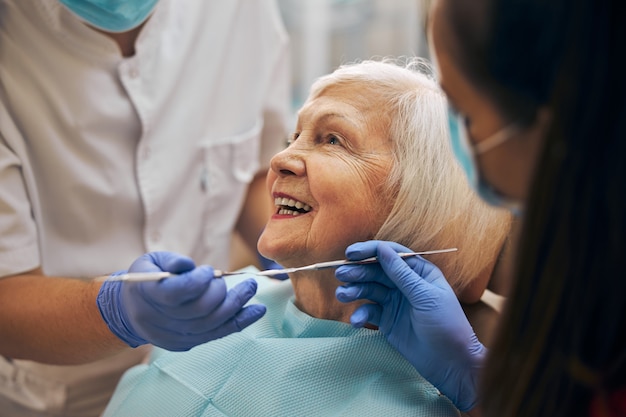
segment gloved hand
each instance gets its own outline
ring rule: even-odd
[[[225,280],[213,277],[213,268],[209,266],[196,267],[191,259],[171,252],[154,252],[143,255],[131,265],[129,272],[150,272],[165,271],[181,275],[156,282],[135,282],[105,281],[98,294],[97,303],[103,318],[112,332],[130,346],[134,347],[148,343],[173,351],[185,351],[195,346],[241,330],[259,319],[265,314],[266,308],[262,305],[242,306],[256,293],[257,283],[252,279],[244,281],[227,291]]]
[[[262,255],[257,251],[257,255],[259,262],[261,266],[264,270],[273,269],[284,269],[283,266],[272,260],[267,258]],[[272,277],[281,280],[285,280],[289,278],[288,274],[279,274]]]
[[[445,395],[462,411],[468,411],[477,405],[477,382],[487,349],[479,342],[454,293],[440,270],[434,265],[420,257],[400,258],[396,252],[412,252],[407,248],[393,242],[367,241],[353,244],[347,248],[346,255],[348,260],[359,260],[374,256],[378,256],[379,264],[341,266],[336,271],[336,278],[348,284],[337,288],[336,296],[339,301],[350,302],[359,299],[367,299],[375,302],[362,305],[351,315],[351,324],[356,327],[362,327],[367,323],[376,324],[392,345],[416,368],[418,372]]]

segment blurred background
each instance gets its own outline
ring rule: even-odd
[[[294,108],[298,109],[307,95],[309,87],[316,78],[333,71],[336,67],[342,64],[375,57],[397,56],[428,56],[424,27],[429,1],[423,0],[278,0],[285,25],[291,39],[294,97]]]
[[[431,0],[277,0],[281,11],[283,20],[291,41],[292,78],[293,88],[292,104],[295,126],[295,112],[300,108],[307,96],[309,88],[316,78],[331,72],[341,64],[373,58],[418,56],[429,58],[425,29],[427,13]],[[259,266],[255,255],[250,253],[241,242],[239,236],[234,235],[231,268],[235,269],[251,265]]]

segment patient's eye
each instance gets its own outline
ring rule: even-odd
[[[298,132],[294,132],[294,133],[290,135],[287,139],[287,146],[291,145],[299,136],[301,134]]]
[[[345,146],[344,139],[344,138],[340,136],[335,134],[329,133],[319,138],[318,143],[325,145],[341,146]]]

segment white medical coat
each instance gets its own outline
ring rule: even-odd
[[[146,251],[169,250],[189,255],[198,263],[208,263],[220,268],[227,267],[230,236],[242,205],[248,183],[283,146],[289,119],[288,41],[274,0],[161,0],[136,41],[136,55],[124,59],[113,41],[85,25],[55,0],[0,0],[0,277],[41,267],[46,275],[89,277],[127,268],[135,258]],[[16,362],[0,365],[14,378]],[[0,395],[12,389],[0,378]],[[65,407],[50,400],[43,408]],[[70,370],[62,369],[54,378],[62,378]],[[75,382],[82,389],[85,382]]]

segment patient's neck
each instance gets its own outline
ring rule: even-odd
[[[338,301],[335,296],[335,290],[342,283],[335,278],[334,270],[312,271],[303,272],[292,274],[291,279],[295,294],[295,305],[302,311],[313,317],[344,322],[349,322],[349,318],[352,313],[360,303],[343,303]]]

